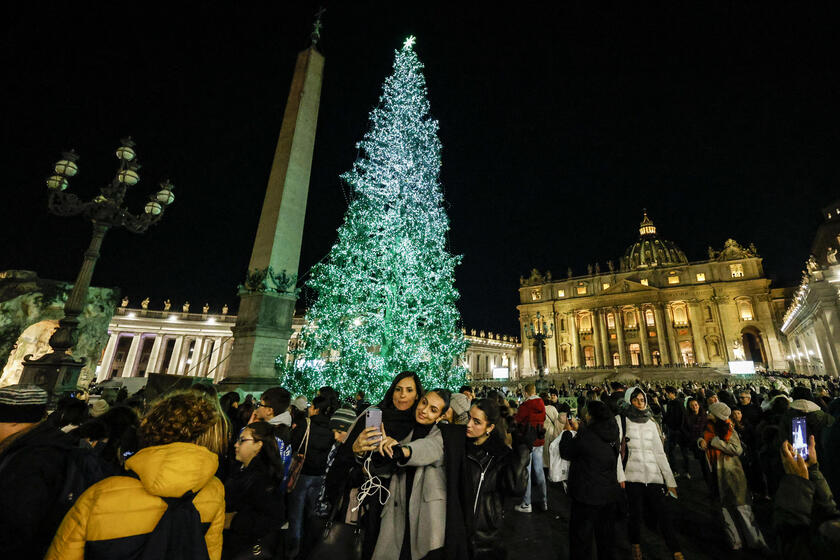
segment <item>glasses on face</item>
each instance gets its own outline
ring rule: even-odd
[[[743,395],[739,397],[739,398],[743,400],[746,399],[750,399],[750,396],[748,395]]]
[[[240,444],[241,444],[248,441],[256,441],[252,438],[245,438],[241,437],[236,441]]]
[[[255,404],[255,409],[258,409],[262,407],[265,407],[266,405],[260,402],[259,402]]]

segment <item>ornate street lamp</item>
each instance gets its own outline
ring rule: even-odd
[[[525,335],[528,339],[533,340],[533,344],[539,377],[536,388],[541,392],[547,388],[547,383],[544,378],[545,374],[545,341],[553,337],[553,324],[547,324],[541,317],[540,313],[536,312],[536,322],[531,322],[525,328]]]
[[[174,201],[173,186],[169,181],[162,182],[158,192],[150,196],[142,214],[132,214],[122,205],[128,190],[139,182],[137,155],[134,149],[134,142],[129,137],[121,140],[121,146],[115,151],[120,164],[116,174],[110,183],[100,189],[100,194],[88,202],[67,191],[70,179],[77,174],[79,156],[71,150],[62,154],[62,159],[55,164],[53,174],[45,180],[49,190],[48,208],[51,213],[62,216],[81,215],[91,220],[93,227],[93,234],[80,271],[64,308],[64,318],[59,321],[59,326],[49,340],[52,352],[36,359],[26,356],[20,382],[38,384],[53,394],[75,389],[79,374],[86,361],[82,358],[76,359],[69,353],[78,341],[78,318],[84,307],[94,268],[99,255],[102,242],[109,229],[122,227],[133,233],[143,233],[153,224],[160,220],[167,206]]]

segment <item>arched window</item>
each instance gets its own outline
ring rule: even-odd
[[[686,309],[685,304],[675,304],[673,307],[673,318],[675,326],[688,326],[688,321]]]
[[[636,366],[640,365],[640,345],[635,343],[629,345],[629,349],[630,359],[631,364]]]
[[[607,323],[608,329],[615,329],[615,317],[613,313],[608,313],[607,316]]]
[[[593,347],[588,346],[584,348],[584,355],[585,365],[588,367],[595,367],[595,352]]]
[[[654,313],[652,309],[648,308],[645,312],[646,325],[651,327],[655,326],[655,324]]]
[[[625,324],[628,329],[633,329],[637,327],[636,315],[635,311],[630,310],[625,312]]]
[[[583,332],[587,332],[587,333],[592,331],[592,323],[591,314],[587,313],[582,315],[580,321],[580,331]]]

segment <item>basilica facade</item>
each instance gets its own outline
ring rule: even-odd
[[[772,288],[763,271],[762,260],[754,246],[744,247],[734,240],[728,239],[720,252],[709,248],[708,259],[691,262],[676,244],[659,236],[652,220],[645,214],[639,228],[639,237],[616,262],[608,261],[604,270],[597,264],[584,275],[558,279],[533,269],[529,278],[521,278],[519,314],[523,352],[521,360],[522,375],[561,372],[577,368],[606,367],[704,366],[725,369],[729,361],[747,359],[770,369],[786,369],[788,365],[785,348],[778,334],[785,308],[785,289]]]

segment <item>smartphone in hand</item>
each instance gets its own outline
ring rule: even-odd
[[[803,460],[808,460],[808,439],[806,418],[803,416],[799,417],[794,417],[792,420],[791,441],[795,452],[803,458]]]
[[[376,407],[372,407],[368,409],[367,408],[365,421],[366,423],[365,427],[368,428],[375,427],[381,433],[382,415],[382,411]],[[379,439],[382,439],[380,434]]]

